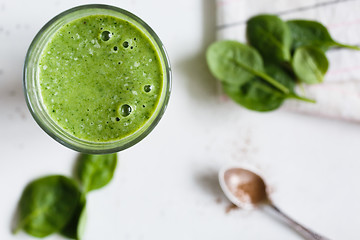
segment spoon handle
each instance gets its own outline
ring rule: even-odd
[[[297,222],[291,218],[286,214],[283,212],[276,206],[272,203],[269,203],[270,207],[277,213],[277,215],[281,216],[284,220],[291,228],[295,230],[307,240],[331,240],[327,238],[322,236],[307,228]]]

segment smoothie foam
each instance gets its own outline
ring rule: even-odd
[[[113,16],[99,14],[86,16],[69,22],[56,31],[46,45],[41,55],[38,67],[42,101],[49,116],[64,130],[75,137],[89,142],[107,142],[119,140],[132,134],[142,127],[154,113],[158,105],[163,86],[164,77],[161,60],[152,42],[138,27],[127,21]]]

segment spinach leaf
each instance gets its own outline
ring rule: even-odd
[[[286,95],[286,98],[291,98],[311,103],[315,103],[316,101],[298,95],[295,91],[296,83],[294,74],[291,69],[285,69],[285,67],[272,63],[266,63],[265,66],[266,73],[288,88],[290,92]]]
[[[323,78],[328,68],[329,64],[324,52],[317,48],[309,46],[304,46],[306,47],[301,47],[297,48],[295,52],[293,57],[292,64],[294,71],[299,80],[305,83],[310,84],[320,83],[323,82]]]
[[[27,185],[22,194],[19,204],[19,220],[17,230],[23,229],[29,234],[36,237],[45,237],[62,229],[69,220],[77,205],[80,199],[80,192],[75,182],[67,177],[57,175],[40,178]]]
[[[304,46],[312,46],[317,47],[326,52],[330,47],[334,46],[348,48],[358,50],[360,50],[360,48],[356,46],[352,46],[343,44],[337,42],[333,39],[328,31],[325,26],[320,23],[315,21],[303,20],[293,20],[289,21],[286,21],[291,31],[292,43],[292,51],[299,47]]]
[[[109,183],[113,176],[114,172],[116,168],[117,160],[117,154],[115,153],[113,154],[97,155],[81,154],[78,161],[76,172],[76,176],[79,180],[84,192],[86,193],[92,190],[98,189],[104,186]]]
[[[274,110],[280,107],[286,98],[286,94],[283,93],[266,82],[259,78],[255,77],[252,80],[246,83],[241,86],[235,86],[225,83],[222,85],[225,93],[234,101],[248,109],[262,112]],[[285,86],[288,87],[289,91],[293,91],[295,83],[293,79],[284,71],[277,65],[270,63],[266,63],[264,68],[265,68],[266,73],[281,83]]]
[[[222,86],[225,93],[234,101],[248,109],[262,112],[274,110],[281,106],[286,97],[286,95],[265,82],[255,76],[253,80],[242,85],[241,86],[231,85],[227,83],[223,83]]]
[[[85,231],[85,227],[87,219],[87,211],[85,206],[82,210],[81,214],[80,215],[77,227],[77,239],[79,240],[83,239],[83,236]]]
[[[290,31],[287,24],[283,21],[277,16],[273,15],[258,15],[251,18],[247,21],[247,25],[246,32],[247,38],[250,44],[258,50],[265,60],[277,61],[278,62],[289,61],[291,57],[290,53],[291,41],[291,36]]]
[[[210,70],[214,76],[224,83],[234,86],[242,86],[246,83],[252,81],[255,77],[259,77],[282,92],[287,93],[290,91],[283,85],[271,77],[264,73],[263,61],[260,54],[255,49],[250,46],[234,41],[224,40],[226,41],[219,41],[212,44],[207,51],[207,60]]]
[[[276,109],[280,107],[286,98],[292,98],[297,99],[302,101],[313,102],[313,100],[302,97],[297,95],[294,90],[296,83],[292,76],[280,66],[272,63],[266,63],[265,66],[266,73],[274,79],[285,86],[289,89],[289,93],[287,94],[284,93],[275,88],[267,82],[260,78],[255,78],[241,86],[232,85],[227,83],[222,84],[224,92],[234,101],[248,109],[262,112],[271,111]]]
[[[288,88],[290,92],[293,92],[296,85],[296,83],[293,77],[290,72],[286,71],[283,67],[277,64],[270,62],[265,62],[264,69],[265,67],[265,72],[274,79],[275,79],[282,84]]]
[[[68,238],[81,240],[84,230],[85,221],[86,205],[86,198],[83,196],[76,207],[70,219],[65,226],[60,232],[63,235]]]
[[[208,48],[206,57],[209,68],[213,75],[218,79],[223,82],[229,83],[235,85],[241,85],[251,80],[254,76],[253,71],[263,71],[263,62],[261,57],[259,53],[253,48],[235,41],[224,40],[226,41],[219,41],[214,43]]]

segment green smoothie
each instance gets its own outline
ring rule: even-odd
[[[150,119],[158,105],[163,86],[164,77],[161,60],[151,40],[136,26],[126,20],[106,15],[91,15],[71,21],[56,31],[46,45],[41,55],[39,63],[39,78],[42,101],[49,116],[65,131],[79,139],[97,143],[115,141],[129,136],[138,130]]]

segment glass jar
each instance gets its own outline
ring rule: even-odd
[[[151,132],[160,120],[166,108],[169,99],[171,88],[171,70],[168,56],[162,43],[155,33],[146,23],[136,16],[122,9],[116,7],[105,5],[85,5],[70,9],[58,15],[51,20],[41,29],[32,42],[26,56],[24,68],[24,88],[27,105],[32,115],[41,128],[53,138],[60,143],[76,151],[92,154],[106,154],[120,151],[132,146],[141,140]],[[48,42],[59,29],[66,24],[74,20],[84,17],[97,14],[113,16],[122,19],[131,23],[143,32],[153,44],[160,58],[163,74],[163,84],[159,101],[155,110],[151,117],[147,120],[143,126],[131,134],[123,138],[117,140],[106,142],[94,142],[78,138],[66,131],[53,120],[48,113],[42,99],[39,76],[39,63],[41,55]]]

